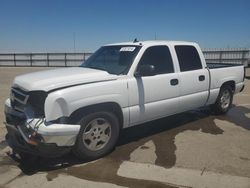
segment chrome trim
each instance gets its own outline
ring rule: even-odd
[[[20,118],[24,118],[25,116],[25,114],[23,112],[17,111],[11,107],[10,103],[10,99],[8,98],[5,102],[4,112],[7,114],[10,114],[16,116]]]
[[[13,91],[23,96],[24,97],[26,98],[23,100],[23,101],[19,99],[15,96],[15,93],[14,96],[14,100],[15,100],[21,103],[21,104],[25,104],[23,105],[27,104],[27,103],[29,96],[29,95],[23,93],[13,88],[12,87],[11,92]]]

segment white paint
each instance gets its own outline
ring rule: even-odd
[[[116,103],[121,109],[123,113],[123,127],[131,126],[163,117],[200,107],[205,105],[209,94],[209,90],[213,88],[207,104],[214,102],[217,98],[219,89],[225,81],[233,80],[236,84],[236,93],[240,90],[243,84],[242,80],[244,71],[243,66],[228,67],[215,69],[211,69],[211,88],[209,88],[209,76],[204,57],[198,44],[192,42],[172,41],[147,41],[138,43],[123,43],[124,47],[121,47],[120,51],[133,51],[136,45],[140,45],[141,48],[134,61],[127,75],[112,75],[105,71],[79,67],[50,70],[32,73],[16,77],[12,86],[17,86],[25,90],[30,91],[38,90],[45,91],[50,91],[45,101],[44,109],[46,122],[50,122],[62,117],[68,117],[78,109],[92,105],[97,105],[101,103]],[[139,62],[145,51],[150,47],[164,45],[169,48],[173,62],[174,69],[174,73],[170,73],[141,77],[135,77],[134,74],[137,68]],[[193,71],[181,72],[174,46],[183,45],[194,46],[198,51],[202,64],[202,69]],[[58,125],[48,125],[49,130],[62,129],[58,131],[64,135],[70,130],[65,130]],[[176,85],[170,85],[172,79],[178,79],[179,83]],[[199,81],[199,75],[205,75],[205,81]],[[122,44],[112,44],[116,46]],[[76,129],[72,125],[71,128]]]
[[[93,82],[102,81],[106,81],[114,79],[118,78],[117,77],[116,75],[112,75],[104,71],[86,68],[78,67],[72,67],[70,68],[63,68],[50,70],[46,70],[27,74],[18,76],[14,79],[13,86],[20,87],[26,91],[39,90],[49,91],[57,88],[86,83]]]
[[[133,78],[128,80],[129,92],[130,120],[131,125],[140,123],[164,116],[171,115],[178,112],[179,108],[179,85],[173,86],[169,83],[171,79],[178,79],[178,73],[172,73],[170,74],[162,74],[153,76],[149,76],[137,78]]]
[[[135,50],[135,47],[123,47],[119,50],[122,52],[123,51],[127,51],[131,52]]]
[[[207,69],[200,69],[198,70],[188,71],[180,73],[180,109],[187,110],[193,109],[205,105],[206,102],[208,98],[209,90],[209,73]],[[199,81],[199,76],[205,76],[205,80],[201,81]]]

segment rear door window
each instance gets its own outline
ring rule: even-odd
[[[181,46],[177,45],[179,46],[175,46],[175,48],[179,63],[181,72],[190,71],[195,70],[202,69],[202,65],[199,54],[194,46],[180,45]]]

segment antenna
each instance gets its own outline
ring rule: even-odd
[[[139,42],[136,37],[133,42],[134,43]]]

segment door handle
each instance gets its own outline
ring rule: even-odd
[[[199,77],[199,81],[204,81],[205,80],[205,76],[204,75],[200,75]]]
[[[178,79],[171,79],[170,82],[170,84],[174,86],[174,85],[178,85],[179,82]]]

